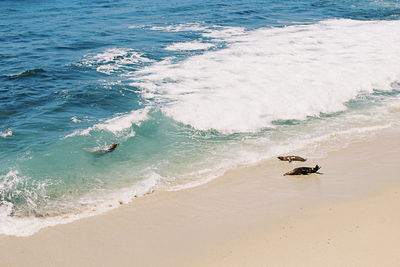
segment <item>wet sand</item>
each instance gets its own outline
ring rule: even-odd
[[[44,229],[30,237],[18,237],[0,236],[0,258],[2,266],[400,266],[400,260],[400,175],[397,167],[400,160],[400,135],[398,130],[387,130],[376,136],[373,140],[352,144],[346,148],[331,152],[323,158],[310,158],[306,163],[288,163],[272,159],[255,166],[244,167],[228,172],[223,176],[207,184],[198,187],[175,192],[155,192],[107,213],[66,224]],[[283,173],[297,166],[312,166],[316,164],[322,166],[321,173],[302,177],[281,176]]]

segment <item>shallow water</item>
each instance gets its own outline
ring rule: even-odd
[[[248,1],[201,1],[164,2],[160,1],[67,1],[1,1],[0,42],[0,234],[29,235],[43,227],[99,213],[156,189],[175,190],[204,183],[239,165],[250,164],[324,140],[332,143],[332,148],[397,124],[400,92],[400,47],[400,3],[396,1]],[[101,155],[92,152],[115,142],[121,144],[114,152]],[[313,153],[326,153],[317,149]]]

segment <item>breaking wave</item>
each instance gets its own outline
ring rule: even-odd
[[[273,122],[279,120],[303,120],[310,116],[316,116],[345,110],[347,101],[354,99],[361,93],[371,93],[375,90],[389,91],[393,89],[393,84],[400,80],[400,46],[391,45],[400,42],[400,21],[357,21],[345,19],[325,21],[310,25],[299,25],[280,28],[265,28],[247,32],[236,36],[228,35],[230,43],[227,48],[190,57],[182,62],[175,63],[168,59],[139,70],[132,79],[132,85],[141,88],[143,97],[159,103],[164,113],[178,121],[192,126],[200,130],[214,129],[224,133],[245,132],[255,132],[266,127],[274,127]]]
[[[119,115],[112,118],[108,119],[102,123],[95,124],[94,126],[84,129],[77,130],[72,133],[65,136],[64,138],[66,138],[78,135],[89,135],[91,131],[98,130],[96,131],[103,130],[108,131],[116,135],[123,132],[128,129],[134,124],[139,126],[141,122],[148,119],[148,113],[151,107],[145,107],[145,108],[133,111],[127,114]],[[131,132],[129,136],[133,136],[135,132]]]
[[[97,71],[108,75],[126,70],[127,68],[136,66],[140,63],[148,63],[153,61],[147,58],[141,53],[137,52],[133,49],[119,48],[110,48],[103,52],[93,55],[87,55],[86,57],[80,64],[84,66],[92,68],[96,68]]]

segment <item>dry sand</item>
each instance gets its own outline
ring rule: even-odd
[[[311,159],[305,163],[290,163],[270,160],[256,166],[244,167],[227,173],[223,176],[205,185],[176,192],[155,192],[105,214],[45,229],[32,236],[23,238],[0,236],[0,266],[7,266],[400,266],[400,177],[399,173],[400,151],[399,131],[391,130],[380,134],[372,141],[352,144],[346,148],[330,153],[325,158]],[[312,166],[317,163],[322,166],[321,174],[300,178],[281,176],[285,172],[298,165]]]

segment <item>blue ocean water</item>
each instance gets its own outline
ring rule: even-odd
[[[172,190],[203,183],[240,164],[249,164],[300,148],[316,140],[329,139],[333,133],[353,134],[389,127],[394,123],[400,91],[399,74],[400,10],[400,1],[192,1],[93,1],[0,1],[0,112],[0,233],[19,235],[30,234],[44,226],[54,224],[67,217],[71,219],[92,214],[111,208],[156,189]],[[112,143],[121,144],[113,153],[101,154],[95,152]]]

